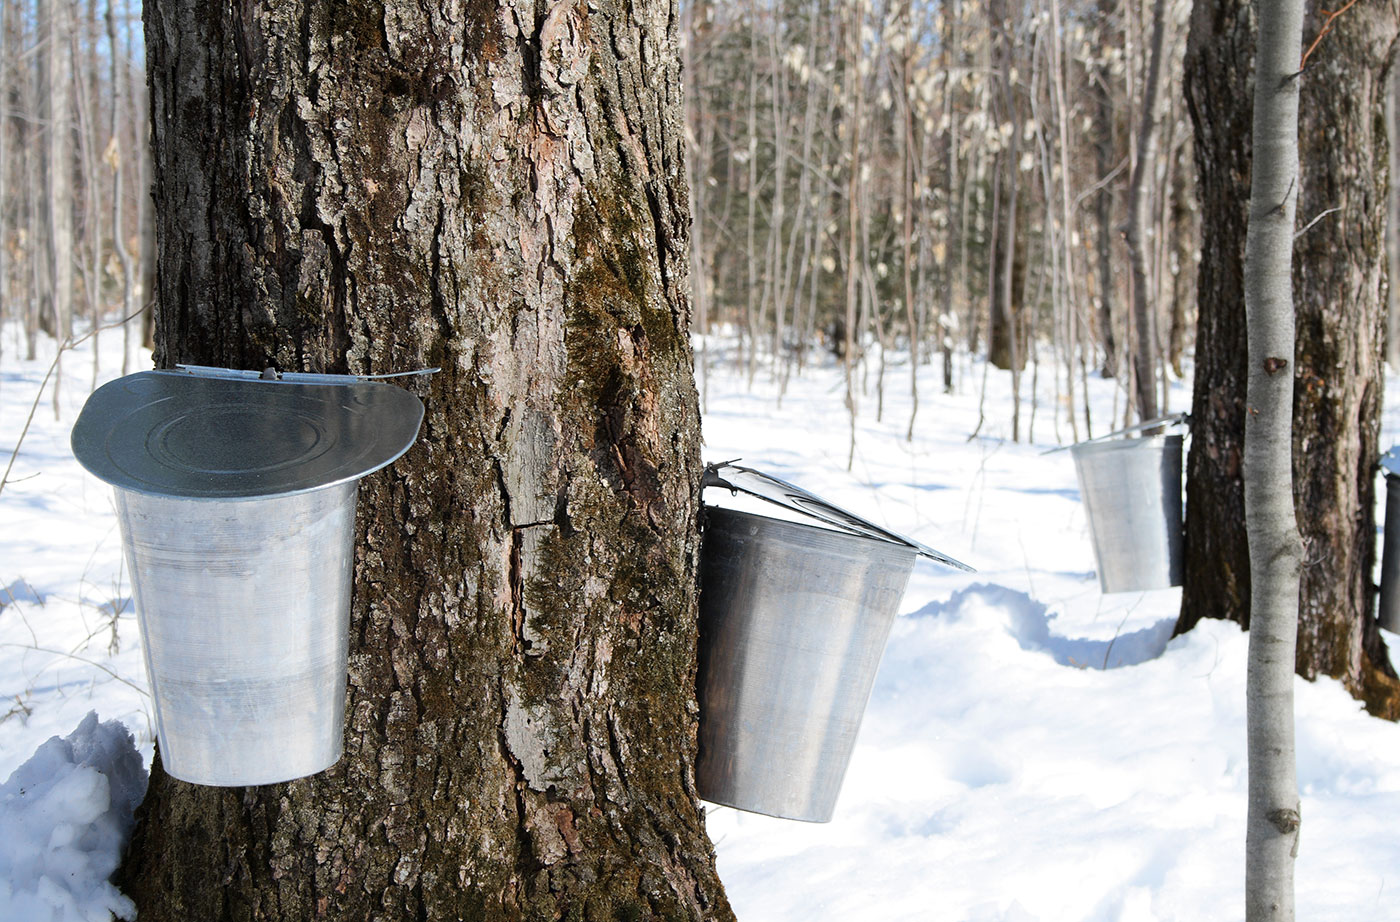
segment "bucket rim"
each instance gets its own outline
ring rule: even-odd
[[[394,462],[415,443],[425,410],[416,395],[391,384],[350,379],[335,383],[221,377],[157,370],[134,373],[104,384],[88,398],[72,430],[69,443],[77,460],[93,475],[115,487],[143,495],[183,499],[236,500],[298,495],[357,480]]]
[[[831,526],[812,524],[724,506],[702,503],[705,515],[731,516],[735,518],[757,520],[763,523],[765,527],[799,529],[844,540],[850,540],[901,557],[907,555],[911,562],[920,555],[912,547],[872,536],[860,534]]]
[[[1179,445],[1184,443],[1185,435],[1178,433],[1172,434],[1160,434],[1130,438],[1123,438],[1101,441],[1086,441],[1067,446],[1072,455],[1076,457],[1088,454],[1105,453],[1116,451],[1130,451],[1148,448],[1159,450],[1170,445]]]

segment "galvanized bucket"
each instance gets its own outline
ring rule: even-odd
[[[397,387],[342,377],[289,375],[278,381],[204,368],[196,373],[148,372],[117,380],[93,393],[76,423],[72,438],[75,455],[92,473],[114,485],[165,770],[176,778],[205,785],[246,786],[291,780],[324,770],[339,760],[342,749],[356,498],[359,477],[393,461],[414,442],[423,411],[418,398]]]
[[[184,780],[213,785],[257,785],[306,776],[332,766],[341,756],[357,481],[305,493],[259,499],[217,500],[158,497],[117,488],[117,503],[166,772]]]
[[[1157,435],[1139,438],[1084,442],[1071,447],[1091,535],[1101,588],[1104,593],[1159,589],[1182,585],[1182,504],[1181,481],[1183,436],[1179,435]]]
[[[1378,614],[1379,626],[1389,631],[1400,633],[1400,459],[1396,448],[1392,448],[1381,458],[1381,467],[1385,475],[1386,493],[1386,505],[1384,519],[1384,542],[1382,556]]]
[[[811,822],[830,821],[887,638],[917,555],[963,569],[971,569],[939,553],[872,524],[791,485],[744,468],[724,464],[708,469],[706,483],[752,493],[833,526],[817,527],[715,506],[706,507],[702,553],[698,693],[700,719],[696,786],[702,799],[756,813]]]

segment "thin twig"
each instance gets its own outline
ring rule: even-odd
[[[1350,0],[1342,8],[1334,12],[1323,10],[1319,11],[1327,14],[1327,18],[1320,29],[1317,36],[1302,56],[1299,67],[1300,74],[1305,67],[1308,59],[1318,46],[1324,36],[1330,31],[1335,20],[1351,8],[1358,0]]]
[[[3,476],[0,476],[0,494],[9,481],[9,477],[36,412],[47,384],[54,372],[64,351],[70,347],[70,340],[66,338],[59,348],[42,381],[11,454]]]
[[[91,659],[76,654],[39,646],[8,642],[0,642],[0,647],[15,648],[50,654],[55,656],[69,658],[97,668],[105,672],[114,679],[130,687],[147,698],[151,697],[150,692],[127,679],[101,663]]]
[[[1296,232],[1293,238],[1295,241],[1323,219],[1331,214],[1342,210],[1339,205],[1322,212],[1315,217],[1305,226]]]
[[[0,476],[0,494],[10,481],[9,477],[36,412],[47,384],[57,368],[64,352],[73,349],[101,330],[119,327],[140,314],[143,308],[109,325],[95,327],[77,339],[68,336],[60,344],[53,360],[41,383],[23,427],[12,451],[3,476]]]

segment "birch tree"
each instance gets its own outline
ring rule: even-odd
[[[1294,223],[1299,184],[1298,123],[1302,5],[1300,0],[1259,0],[1259,31],[1253,111],[1253,159],[1245,265],[1248,365],[1243,473],[1252,586],[1247,691],[1248,755],[1248,806],[1246,860],[1246,922],[1293,922],[1293,870],[1301,824],[1294,752],[1293,683],[1302,549],[1294,509],[1292,483],[1292,429],[1294,336],[1292,270]]]

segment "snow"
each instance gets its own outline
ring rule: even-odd
[[[107,880],[118,866],[131,828],[133,815],[146,790],[147,772],[130,732],[118,721],[99,722],[96,713],[91,711],[68,737],[48,739],[0,788],[0,876],[0,918],[36,922],[135,918],[135,906]]]
[[[750,388],[727,338],[706,343],[704,454],[708,461],[736,459],[801,486],[978,568],[970,575],[919,562],[903,600],[832,823],[809,825],[709,806],[721,877],[742,922],[815,922],[843,919],[1041,922],[1191,922],[1242,917],[1245,798],[1244,680],[1247,637],[1231,624],[1208,620],[1184,637],[1170,639],[1181,591],[1101,594],[1070,454],[1041,452],[1073,439],[1049,364],[1041,365],[1031,441],[1030,373],[1023,384],[1021,442],[1011,440],[1009,377],[983,366],[960,356],[957,394],[943,395],[937,363],[919,368],[919,413],[909,441],[909,365],[890,357],[883,418],[877,421],[875,365],[860,395],[854,463],[847,471],[850,431],[840,367],[824,355],[782,394],[770,367],[760,367]],[[52,915],[55,920],[102,919],[126,907],[99,885],[115,851],[96,848],[120,838],[122,806],[139,787],[124,768],[106,774],[112,812],[97,811],[101,777],[86,744],[45,741],[82,723],[75,738],[114,740],[111,720],[125,724],[145,765],[152,755],[149,699],[109,489],[81,471],[68,452],[68,432],[91,382],[92,353],[86,344],[65,357],[57,420],[48,386],[0,506],[0,778],[34,755],[46,769],[45,811],[0,815],[0,882],[14,893],[38,894],[38,859],[82,869],[88,883],[68,891],[87,914]],[[1400,920],[1400,727],[1368,717],[1336,682],[1297,682],[1298,760],[1304,822],[1296,872],[1298,918]],[[0,466],[6,462],[54,352],[23,362],[17,330],[0,330]],[[1097,436],[1122,412],[1122,393],[1098,378],[1089,380]],[[1386,445],[1400,438],[1400,382],[1390,381],[1384,422]],[[99,382],[119,374],[119,334],[104,335]],[[1189,389],[1175,381],[1168,397],[1173,411],[1189,407]],[[69,825],[85,851],[47,846],[62,842]],[[50,919],[0,906],[0,919]],[[10,811],[12,776],[0,801]]]

